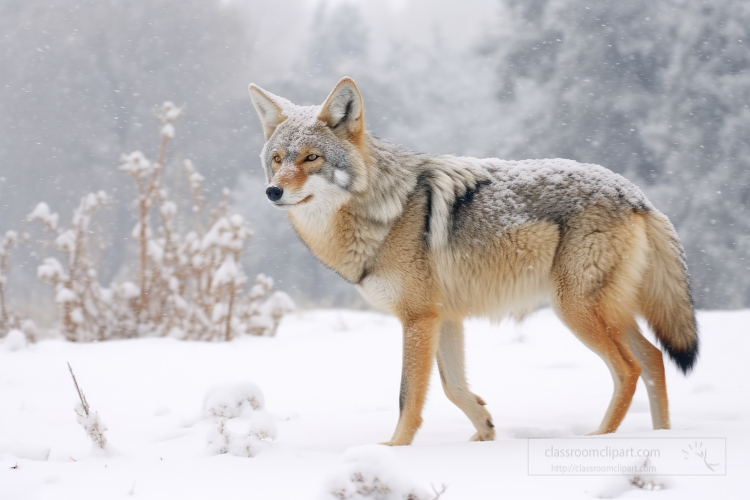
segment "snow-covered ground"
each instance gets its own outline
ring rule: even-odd
[[[487,401],[498,433],[496,442],[466,442],[474,431],[466,417],[444,397],[435,370],[422,428],[411,447],[388,448],[371,444],[389,439],[397,419],[401,358],[400,326],[394,318],[374,313],[329,310],[308,312],[284,318],[276,338],[246,337],[227,343],[190,342],[159,338],[76,344],[52,339],[25,347],[10,339],[0,344],[0,499],[113,499],[132,496],[147,499],[334,499],[330,492],[360,486],[373,490],[370,498],[401,498],[384,494],[383,484],[396,493],[412,490],[419,496],[447,484],[441,499],[596,498],[749,498],[750,482],[744,477],[750,466],[750,398],[746,365],[750,351],[750,311],[699,313],[703,352],[694,373],[685,379],[670,362],[667,368],[673,430],[654,432],[651,427],[645,388],[641,385],[617,437],[685,436],[726,438],[726,476],[670,476],[656,478],[666,487],[658,492],[630,486],[628,476],[529,476],[526,438],[577,436],[597,428],[611,394],[611,380],[605,365],[570,334],[549,310],[542,310],[522,324],[473,322],[467,324],[467,363],[473,390]],[[107,450],[98,454],[76,417],[77,394],[65,363],[69,361],[92,409],[106,426]],[[238,394],[257,401],[225,410],[235,417],[226,424],[235,446],[243,437],[252,445],[231,448],[227,454],[214,455],[222,404]],[[249,448],[254,457],[241,456]]]

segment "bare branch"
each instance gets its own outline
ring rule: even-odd
[[[71,366],[68,361],[67,364],[72,377],[81,402],[83,408],[87,417],[89,416],[89,406],[86,400],[84,395],[80,389],[73,371]]]

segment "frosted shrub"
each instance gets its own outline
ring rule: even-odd
[[[161,145],[157,161],[152,163],[139,152],[124,156],[121,169],[129,173],[136,183],[140,194],[136,201],[141,219],[132,234],[138,239],[140,251],[140,293],[137,308],[140,322],[159,334],[188,339],[229,340],[237,334],[274,335],[281,317],[295,306],[284,292],[271,292],[272,282],[261,275],[257,279],[267,284],[259,290],[257,284],[244,297],[241,292],[247,280],[240,263],[240,254],[251,233],[241,215],[228,213],[229,190],[225,190],[219,209],[214,212],[207,231],[201,231],[205,201],[202,184],[204,178],[189,159],[182,163],[193,198],[193,229],[183,234],[177,230],[178,205],[168,198],[167,191],[161,186],[162,166],[167,142],[175,136],[173,123],[181,114],[181,109],[165,102],[160,117],[162,122]],[[151,231],[149,213],[158,206],[158,222]]]
[[[278,291],[272,292],[273,279],[262,274],[256,277],[255,284],[251,289],[249,294],[241,300],[238,308],[237,315],[240,323],[246,328],[246,332],[255,335],[267,335],[274,336],[281,318],[286,314],[294,310],[294,303],[286,293]]]
[[[397,463],[397,456],[391,449],[376,445],[371,445],[349,449],[344,453],[344,463],[330,476],[321,499],[338,500],[432,500],[440,496],[440,493],[431,494],[423,487],[406,478]]]
[[[40,203],[29,216],[29,220],[42,222],[47,230],[55,235],[54,246],[66,256],[66,265],[49,256],[38,268],[38,278],[55,288],[55,301],[61,310],[63,334],[72,341],[90,341],[147,335],[167,335],[184,339],[209,340],[229,340],[239,334],[274,335],[283,315],[293,310],[294,304],[285,293],[272,290],[273,280],[260,274],[247,294],[242,294],[247,278],[240,263],[241,252],[251,233],[242,216],[227,212],[229,193],[226,189],[220,206],[207,217],[204,213],[203,177],[188,159],[182,164],[192,195],[192,229],[181,232],[179,222],[180,208],[162,184],[167,143],[175,136],[174,122],[182,113],[182,109],[167,101],[162,107],[159,117],[161,121],[160,145],[156,161],[150,161],[140,150],[122,156],[120,169],[131,177],[136,185],[138,196],[134,203],[139,219],[131,235],[138,245],[138,284],[128,281],[104,287],[99,284],[89,241],[91,215],[109,200],[105,192],[93,193],[83,197],[74,214],[70,229],[58,227],[58,214],[52,212],[46,203]],[[0,301],[4,305],[2,283],[0,278]],[[209,219],[207,232],[202,230],[205,219]]]
[[[261,451],[266,442],[277,438],[277,431],[272,418],[265,410],[265,402],[262,392],[258,386],[252,383],[215,387],[208,392],[204,400],[204,411],[212,424],[208,437],[208,450],[214,454],[223,454],[227,453],[238,456],[254,457]]]
[[[18,351],[26,348],[27,344],[27,337],[22,331],[15,329],[11,329],[0,343],[0,349],[11,352],[14,351]]]
[[[101,420],[97,412],[92,411],[83,393],[78,384],[70,364],[67,364],[75,385],[79,398],[80,402],[76,404],[74,409],[77,416],[76,420],[83,428],[92,441],[94,447],[104,450],[107,440],[104,433],[107,429]]]
[[[89,237],[92,214],[110,200],[101,190],[83,197],[74,212],[70,228],[66,229],[58,226],[58,214],[52,213],[46,203],[40,203],[29,216],[29,221],[41,221],[47,230],[55,235],[54,247],[65,255],[66,266],[54,257],[46,257],[36,271],[38,278],[54,287],[56,304],[60,308],[62,317],[61,330],[67,339],[75,341],[96,341],[116,337],[133,336],[136,329],[136,321],[131,307],[133,298],[128,292],[134,285],[126,283],[105,288],[100,285],[97,278],[96,261],[91,251]]]
[[[8,307],[6,300],[6,294],[11,250],[16,247],[19,243],[28,241],[30,237],[26,233],[19,235],[16,231],[8,230],[0,240],[0,337],[7,335],[14,330],[18,334],[23,334],[29,342],[35,340],[37,327],[32,320],[23,320]]]
[[[80,403],[77,403],[75,407],[76,416],[76,420],[83,428],[86,433],[92,441],[94,447],[104,449],[107,441],[104,433],[107,429],[101,420],[97,412],[89,410],[87,412],[85,407]]]

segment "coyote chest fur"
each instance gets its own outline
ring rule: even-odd
[[[250,92],[267,139],[261,157],[268,184],[266,195],[274,207],[285,210],[298,235],[316,257],[355,286],[376,307],[395,315],[402,321],[404,338],[399,420],[389,445],[409,445],[419,427],[433,359],[437,360],[444,392],[468,417],[476,429],[473,440],[493,440],[495,427],[482,399],[470,391],[465,377],[462,320],[469,316],[521,318],[544,303],[551,303],[558,316],[585,345],[605,360],[615,382],[613,398],[596,433],[614,432],[626,414],[639,377],[646,381],[654,428],[670,428],[662,352],[641,335],[635,317],[645,317],[661,346],[686,374],[697,357],[698,339],[684,254],[670,221],[650,204],[641,191],[626,179],[602,167],[558,159],[514,161],[417,154],[379,139],[365,131],[363,99],[353,80],[344,77],[321,106],[297,106],[252,84]]]

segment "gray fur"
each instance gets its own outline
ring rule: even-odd
[[[285,163],[293,163],[296,159],[296,155],[299,148],[307,146],[318,147],[326,160],[326,168],[322,169],[320,175],[324,175],[330,183],[334,182],[334,168],[346,171],[350,178],[349,187],[354,178],[348,149],[340,147],[342,143],[327,125],[317,119],[320,112],[320,106],[295,106],[293,110],[288,108],[283,110],[287,117],[276,129],[265,145],[261,153],[261,160],[265,170],[267,182],[270,182],[273,175],[272,164],[273,150],[280,148],[286,152]]]
[[[290,187],[283,195],[289,199],[275,204],[288,212],[301,239],[321,261],[355,284],[375,307],[398,315],[404,326],[404,359],[399,400],[399,424],[389,445],[409,444],[421,422],[421,412],[433,356],[437,356],[446,395],[468,415],[477,430],[472,440],[492,440],[496,434],[483,400],[468,390],[463,367],[462,319],[473,315],[500,319],[509,312],[519,318],[550,298],[559,314],[589,346],[607,361],[615,381],[615,395],[597,433],[614,432],[625,414],[640,371],[621,334],[635,324],[634,313],[641,312],[684,372],[693,366],[698,344],[684,263],[677,260],[684,255],[671,225],[632,183],[603,167],[560,159],[509,161],[414,153],[365,132],[363,103],[354,82],[347,76],[338,83],[323,106],[299,107],[251,85],[250,89],[268,139],[261,156],[269,181]],[[661,386],[652,407],[655,428],[669,428],[664,377],[652,378]],[[324,160],[305,169],[303,162],[291,166],[302,148],[318,148]],[[274,174],[270,161],[274,150],[284,150],[286,166]],[[647,362],[663,374],[662,358],[652,346]]]
[[[319,119],[322,106],[298,106],[267,92],[265,96],[279,106],[285,119],[276,127],[263,149],[261,156],[268,183],[273,176],[271,161],[274,149],[281,148],[287,153],[284,162],[295,162],[297,150],[303,147],[318,147],[326,160],[323,168],[316,175],[324,176],[327,181],[355,194],[354,201],[373,222],[388,225],[401,215],[410,196],[429,196],[430,213],[425,218],[429,246],[434,249],[447,246],[452,238],[464,238],[476,231],[492,231],[499,235],[522,224],[540,220],[551,221],[562,229],[570,216],[597,201],[607,201],[618,210],[652,211],[653,207],[640,190],[626,179],[601,166],[560,159],[510,161],[415,153],[366,133],[369,171],[355,165],[365,160],[350,142],[338,136],[330,126]],[[336,170],[343,172],[337,179]]]
[[[653,207],[640,190],[626,179],[598,165],[578,163],[570,160],[554,159],[507,161],[490,159],[477,161],[491,181],[486,187],[478,190],[472,203],[473,208],[459,213],[460,223],[454,220],[454,227],[464,235],[483,227],[490,227],[499,234],[524,223],[540,220],[553,222],[563,230],[569,218],[591,204],[601,201],[607,201],[618,210],[652,211]],[[472,164],[478,160],[466,159]]]
[[[571,216],[598,201],[607,201],[618,210],[652,211],[653,207],[642,192],[625,178],[598,165],[581,164],[571,160],[554,159],[510,161],[443,156],[430,156],[404,152],[400,148],[390,147],[400,155],[395,162],[412,170],[408,180],[413,190],[417,188],[417,178],[428,185],[431,198],[429,220],[430,246],[436,248],[448,243],[451,237],[468,237],[477,231],[492,231],[500,235],[517,226],[539,220],[551,221],[562,228]],[[388,147],[384,141],[379,141],[381,149]]]

